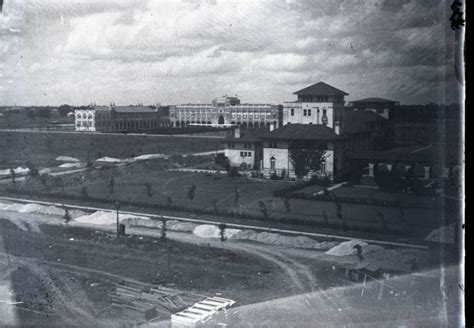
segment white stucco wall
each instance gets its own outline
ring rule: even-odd
[[[327,126],[334,129],[334,114],[333,103],[327,102],[321,103],[323,102],[313,103],[315,102],[307,103],[302,102],[300,103],[284,103],[283,108],[283,124],[285,125],[289,123],[294,124],[322,124],[323,110],[326,110],[327,122]],[[311,110],[311,115],[304,115],[305,109],[308,114],[308,110]],[[294,116],[291,115],[291,109],[294,109]]]
[[[294,168],[289,156],[289,152],[288,149],[280,148],[263,148],[263,171],[264,175],[269,176],[273,173],[271,169],[271,158],[274,157],[275,159],[275,170],[278,176],[283,169],[289,174],[291,178],[295,177]],[[326,158],[325,170],[326,174],[332,178],[334,174],[334,150],[326,150],[323,156]]]
[[[230,164],[233,166],[239,166],[243,163],[246,163],[252,169],[255,163],[255,151],[252,149],[225,149],[225,156],[229,158]],[[242,157],[241,152],[251,153],[250,154],[251,156]]]
[[[95,110],[92,110],[88,109],[86,110],[75,110],[75,130],[78,131],[95,131]]]

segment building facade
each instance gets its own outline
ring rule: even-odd
[[[277,176],[283,178],[310,177],[314,175],[328,177],[331,181],[336,177],[342,167],[342,153],[344,146],[344,137],[336,134],[334,130],[324,125],[308,124],[288,124],[263,136],[263,154],[261,171],[265,177]],[[318,161],[317,170],[311,162],[314,160]],[[301,156],[303,152],[307,155]],[[300,171],[304,171],[303,176]],[[303,169],[298,169],[298,166]]]
[[[389,119],[391,113],[395,107],[399,106],[399,102],[385,99],[376,97],[368,98],[353,101],[349,103],[354,111],[360,110],[364,110],[371,111],[378,114],[387,119]]]
[[[168,111],[166,107],[142,106],[116,106],[112,104],[109,106],[93,106],[83,109],[76,109],[74,113],[75,117],[75,131],[104,132],[134,132],[151,131],[151,130],[169,126]]]
[[[318,124],[327,126],[333,129],[341,127],[343,119],[344,109],[344,96],[348,94],[323,82],[320,82],[300,90],[294,93],[297,97],[297,101],[285,102],[283,106],[283,125],[290,124]]]
[[[225,146],[225,155],[228,159],[231,166],[255,170],[260,170],[262,163],[262,146],[263,142],[260,138],[264,133],[264,128],[258,129],[242,129],[239,127],[235,127],[233,135],[227,137],[223,142]]]
[[[271,124],[277,127],[281,126],[282,122],[281,113],[281,106],[269,104],[241,104],[239,98],[224,96],[216,98],[209,104],[183,104],[170,107],[170,122],[173,127],[185,127],[191,125],[204,125],[221,126],[232,125],[253,128],[260,128],[264,127],[269,128]]]

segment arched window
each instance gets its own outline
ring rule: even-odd
[[[82,119],[82,117],[81,113],[78,113],[77,115],[77,119]]]
[[[275,157],[272,156],[270,159],[270,170],[275,171],[275,161],[276,163]]]

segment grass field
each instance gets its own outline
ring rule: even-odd
[[[435,209],[425,209],[386,207],[370,205],[341,203],[342,221],[337,215],[337,207],[334,202],[296,199],[289,200],[289,210],[283,199],[273,197],[273,191],[288,186],[289,182],[240,178],[230,178],[225,175],[169,171],[164,168],[171,165],[168,161],[157,160],[144,163],[137,163],[104,171],[82,172],[65,177],[66,182],[61,189],[52,184],[47,188],[38,181],[25,181],[22,186],[16,186],[24,191],[34,189],[44,193],[51,192],[77,196],[83,195],[86,187],[88,196],[94,199],[143,203],[151,205],[170,205],[187,210],[202,209],[212,212],[216,206],[219,212],[232,211],[257,217],[263,217],[265,210],[270,218],[313,222],[322,227],[330,227],[341,230],[344,224],[359,231],[373,232],[396,231],[408,236],[425,237],[430,231],[443,224],[443,216]],[[353,187],[349,188],[339,188],[333,191],[339,195],[359,197],[367,197],[371,194],[384,195],[379,190],[366,188]],[[189,192],[192,186],[195,186],[194,197],[190,197]],[[417,200],[419,196],[409,195],[412,202]],[[111,186],[112,175],[114,183],[113,192]],[[427,201],[422,196],[419,201]]]
[[[78,158],[84,161],[88,159],[93,160],[104,156],[122,158],[134,157],[144,154],[162,153],[167,154],[184,154],[211,151],[223,148],[220,139],[216,138],[173,137],[159,136],[145,136],[114,134],[63,133],[33,132],[14,132],[0,131],[0,168],[16,167],[23,164],[29,160],[40,167],[52,166],[58,164],[54,159],[58,156],[70,156]]]

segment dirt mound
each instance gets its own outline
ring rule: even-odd
[[[198,225],[193,231],[194,234],[202,238],[220,238],[220,230],[217,226],[213,225]],[[225,237],[230,239],[240,232],[240,230],[236,229],[225,229],[224,234]]]
[[[64,162],[76,163],[80,162],[80,160],[76,158],[67,156],[59,156],[54,160]]]
[[[167,229],[169,230],[181,232],[192,232],[197,225],[192,223],[186,222],[182,222],[175,220],[169,220],[171,221],[167,221]]]
[[[242,230],[231,237],[234,239],[245,240],[249,240],[261,243],[273,245],[282,246],[301,248],[305,248],[323,250],[329,249],[338,243],[332,242],[319,242],[315,240],[308,237],[302,236],[298,236],[294,237],[281,235],[282,234],[265,232],[258,233],[252,230]]]
[[[15,174],[27,174],[30,170],[27,168],[22,167],[18,167],[14,169],[13,170]],[[11,175],[11,170],[9,169],[2,169],[4,170],[0,170],[0,175],[7,176]]]
[[[334,256],[344,256],[353,255],[357,254],[357,250],[354,248],[356,245],[360,245],[362,247],[367,246],[368,244],[362,241],[356,240],[349,240],[351,241],[343,242],[327,251],[326,254]]]
[[[74,220],[75,222],[82,223],[102,225],[107,225],[116,224],[116,212],[97,211],[89,215],[84,215],[79,217]],[[147,217],[139,216],[128,214],[121,213],[119,216],[119,222],[121,223],[126,222],[131,219],[148,220],[150,219]]]

